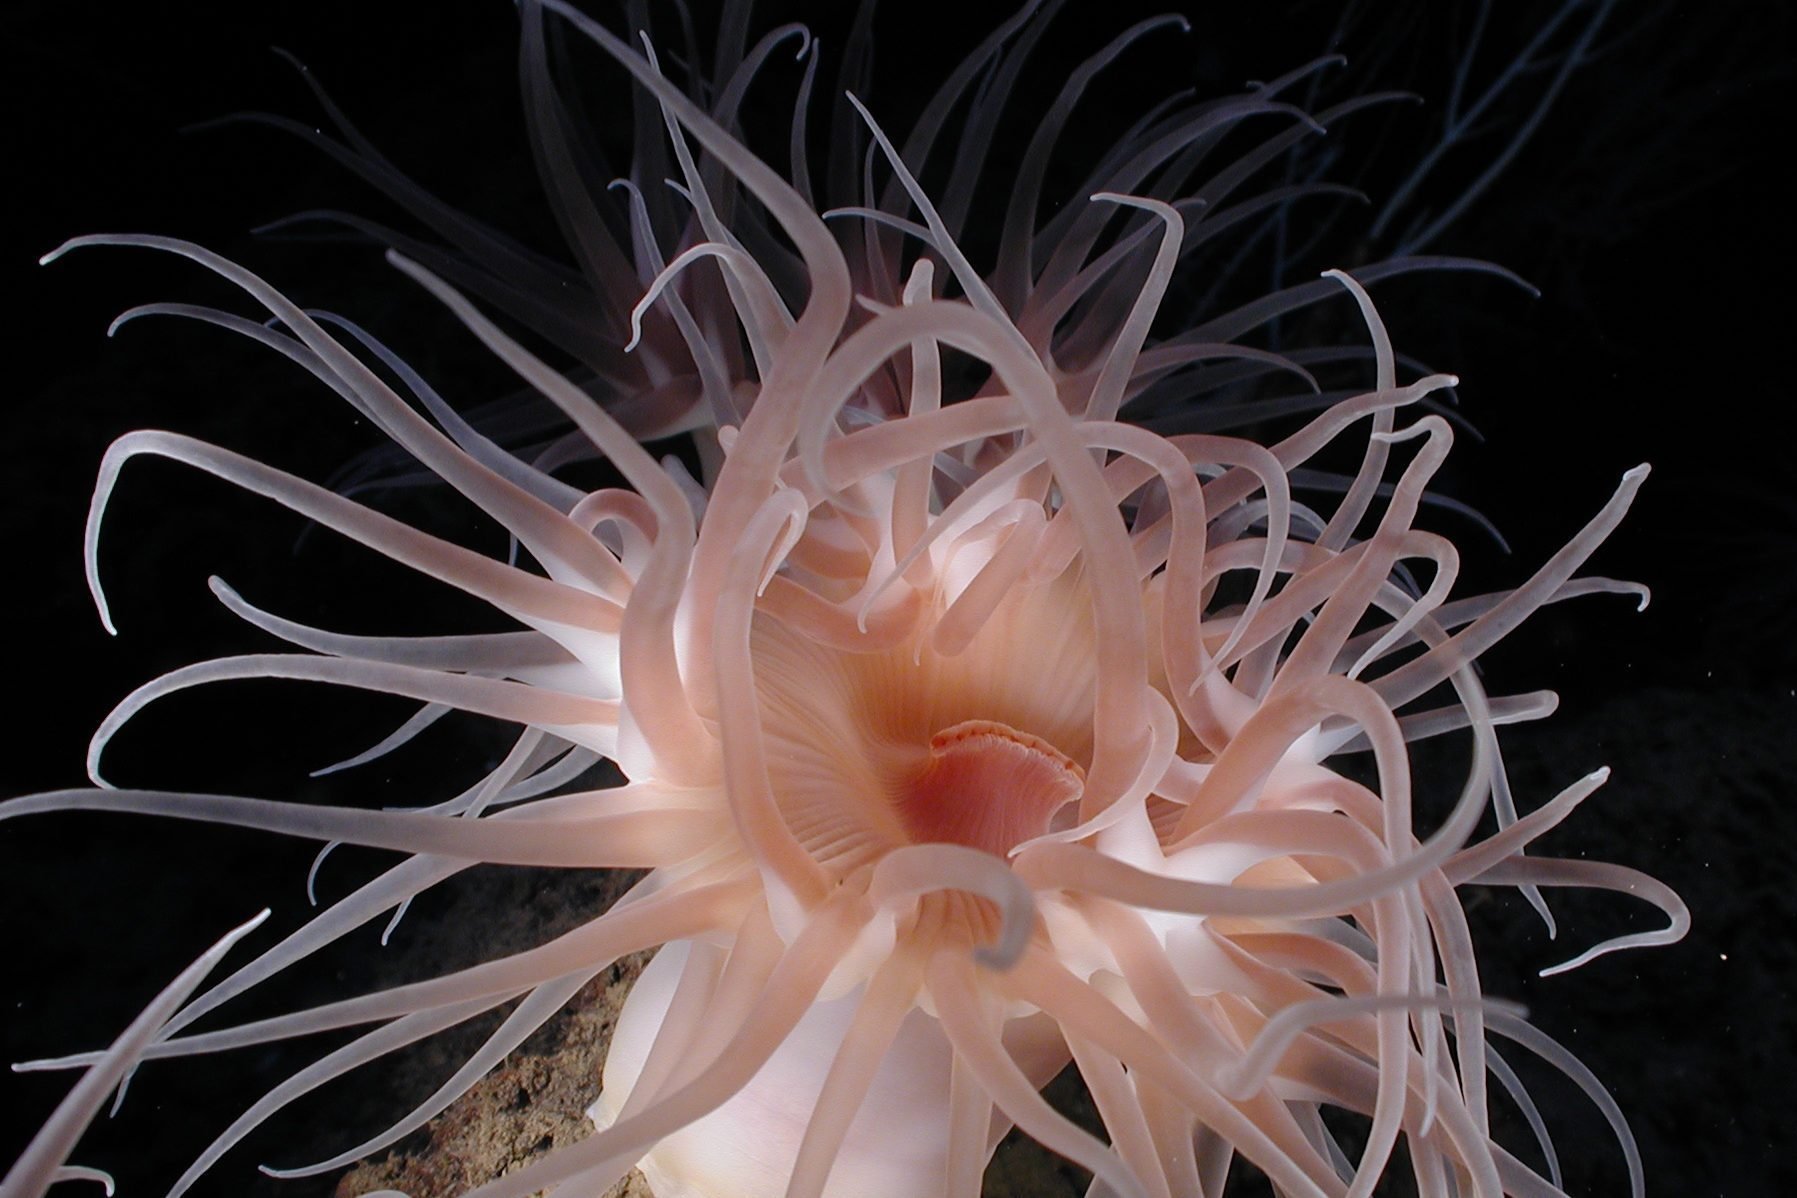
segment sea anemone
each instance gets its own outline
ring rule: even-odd
[[[1277,97],[1300,73],[1233,100],[1152,114],[1094,168],[1085,201],[1039,220],[1040,169],[1078,92],[1141,28],[1096,55],[1045,116],[992,271],[980,272],[914,173],[935,135],[928,114],[903,153],[854,100],[874,139],[860,202],[826,224],[799,164],[792,182],[743,147],[729,115],[783,30],[738,58],[719,89],[671,84],[656,60],[558,0],[542,4],[627,69],[666,122],[690,222],[665,259],[639,185],[631,256],[589,224],[573,230],[635,335],[619,346],[542,301],[551,280],[514,287],[508,311],[553,343],[562,331],[593,348],[573,375],[549,364],[446,281],[488,296],[506,258],[389,257],[565,419],[620,483],[580,490],[534,462],[505,451],[356,325],[307,312],[247,270],[184,241],[144,236],[82,236],[54,252],[114,244],[179,254],[233,283],[271,319],[159,304],[255,338],[308,370],[516,539],[516,560],[497,559],[427,534],[342,494],[176,432],[132,432],[107,451],[87,526],[89,584],[110,629],[99,565],[103,517],[125,464],[153,454],[213,473],[491,605],[519,630],[444,637],[349,637],[286,620],[213,580],[232,612],[306,652],[222,658],[169,672],[126,697],[93,737],[90,788],[14,798],[0,818],[81,809],[168,815],[397,851],[409,856],[184,1005],[198,966],[114,1050],[35,1064],[95,1067],[68,1114],[4,1185],[7,1198],[47,1186],[76,1125],[133,1064],[375,1025],[273,1089],[217,1138],[173,1188],[176,1195],[281,1106],[355,1068],[497,1007],[505,1019],[427,1101],[388,1130],[293,1175],[322,1172],[392,1144],[453,1101],[620,956],[661,946],[620,1017],[590,1135],[473,1190],[482,1198],[601,1193],[634,1165],[660,1198],[975,1195],[996,1141],[1012,1124],[1131,1198],[1218,1195],[1237,1155],[1287,1195],[1369,1195],[1404,1148],[1419,1194],[1559,1194],[1553,1144],[1496,1040],[1511,1041],[1569,1074],[1605,1111],[1641,1192],[1640,1164],[1617,1106],[1570,1053],[1483,992],[1458,886],[1614,889],[1654,904],[1668,924],[1589,947],[1549,973],[1615,949],[1678,940],[1689,917],[1669,889],[1627,867],[1526,852],[1605,781],[1602,769],[1524,814],[1509,793],[1496,728],[1551,712],[1552,695],[1487,696],[1474,662],[1543,604],[1643,587],[1575,574],[1621,520],[1648,471],[1637,467],[1563,548],[1513,591],[1453,598],[1459,550],[1417,520],[1455,436],[1435,399],[1456,380],[1431,372],[1408,380],[1365,284],[1418,263],[1339,272],[1151,340],[1180,258],[1251,212],[1217,207],[1289,134],[1191,185],[1221,134],[1249,116],[1280,115],[1298,137],[1317,123]],[[104,785],[101,750],[135,713],[173,691],[239,678],[303,679],[376,690],[523,726],[508,756],[475,788],[426,810],[388,811]],[[186,1030],[232,997],[476,863],[649,871],[614,907],[541,946],[431,979],[217,1030]],[[1371,353],[1371,388],[1289,404],[1302,419],[1276,439],[1170,431],[1129,420],[1175,391],[1306,369],[1293,357],[1231,343],[1259,323],[1332,299],[1353,305]],[[1457,797],[1419,820],[1409,745],[1454,734],[1471,745]],[[1089,1088],[1109,1143],[1051,1108],[1038,1089],[1071,1060]],[[1538,1131],[1540,1167],[1492,1139],[1491,1078]],[[698,429],[698,468],[656,459],[641,438]],[[583,177],[548,140],[549,176],[573,188]],[[1351,444],[1337,490],[1302,493]],[[602,758],[623,783],[568,790]],[[1026,5],[956,86],[1030,22]],[[1192,383],[1191,368],[1221,361],[1235,371]],[[544,16],[525,4],[527,58]],[[492,243],[443,216],[473,250]]]

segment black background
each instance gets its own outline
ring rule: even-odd
[[[1781,1136],[1792,1101],[1792,798],[1797,509],[1788,462],[1793,18],[1784,4],[1622,5],[1610,29],[1641,28],[1577,76],[1505,175],[1435,247],[1499,260],[1542,286],[1539,300],[1487,282],[1441,275],[1376,291],[1398,344],[1463,377],[1462,406],[1487,440],[1463,439],[1445,489],[1490,515],[1513,544],[1508,557],[1450,518],[1476,580],[1517,582],[1599,506],[1625,468],[1650,460],[1655,475],[1595,568],[1654,586],[1650,611],[1595,600],[1546,613],[1487,663],[1496,689],[1557,688],[1565,705],[1548,727],[1506,739],[1525,806],[1605,762],[1617,771],[1553,847],[1629,863],[1674,884],[1695,910],[1695,931],[1676,949],[1617,956],[1545,983],[1531,974],[1593,938],[1647,923],[1619,899],[1561,901],[1563,943],[1550,945],[1512,903],[1476,901],[1488,991],[1520,999],[1612,1087],[1640,1137],[1652,1194],[1747,1197],[1786,1191],[1794,1180]],[[368,248],[253,238],[252,226],[307,207],[340,207],[410,227],[387,202],[282,133],[245,127],[183,133],[190,123],[254,108],[314,119],[318,110],[272,44],[299,54],[380,146],[437,193],[549,251],[555,245],[524,146],[514,84],[515,20],[506,4],[324,4],[10,7],[0,21],[7,95],[5,273],[8,394],[3,513],[11,656],[5,792],[79,784],[85,735],[131,686],[192,659],[265,647],[205,594],[213,571],[279,611],[347,630],[491,628],[491,618],[288,517],[221,484],[154,462],[127,470],[101,557],[122,636],[103,634],[81,584],[80,527],[94,467],[109,440],[135,426],[176,427],[318,479],[378,439],[345,408],[262,350],[164,320],[102,337],[112,315],[145,299],[238,301],[191,266],[128,250],[88,251],[43,270],[33,260],[68,235],[109,229],[187,235],[252,266],[299,299],[363,319],[463,403],[494,395],[506,380]],[[58,817],[0,828],[0,1043],[8,1060],[103,1042],[202,946],[267,903],[283,927],[302,920],[306,847],[140,821]],[[304,783],[303,772],[362,746],[405,709],[304,688],[241,684],[151,709],[109,756],[115,781],[404,803],[420,773],[470,779],[498,743],[490,730],[457,725],[339,788]],[[1131,59],[1073,130],[1070,156],[1102,146],[1106,123],[1181,85],[1213,93],[1280,72],[1328,48],[1335,17],[1321,6],[1194,6],[1192,35]],[[116,1168],[135,1194],[166,1182],[286,1056],[146,1070],[118,1124],[95,1135],[77,1159]],[[1468,5],[1393,5],[1352,23],[1345,51],[1385,72],[1359,84],[1413,89],[1437,104]],[[919,86],[998,17],[976,14],[969,29],[897,4],[881,19],[879,111],[911,112]],[[1574,1194],[1625,1193],[1619,1157],[1581,1099],[1542,1082]],[[1339,135],[1375,195],[1430,137],[1428,105]],[[1076,4],[1042,49],[1045,79],[1149,7]],[[5,1079],[0,1159],[8,1159],[60,1095],[66,1077]],[[491,548],[497,533],[448,495],[393,496],[399,514]],[[256,1179],[246,1161],[304,1156],[305,1130],[233,1156],[203,1192],[310,1193]],[[276,1005],[355,987],[374,971],[366,935]],[[1554,6],[1500,6],[1488,65]],[[1495,151],[1485,142],[1424,197],[1439,207]],[[1379,252],[1339,213],[1339,261],[1351,265]],[[324,872],[330,894],[366,867],[347,857]],[[764,96],[785,106],[794,78],[785,67]]]

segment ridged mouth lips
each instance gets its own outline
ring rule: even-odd
[[[956,843],[1002,855],[1016,845],[1047,831],[1054,813],[1067,803],[1077,801],[1084,783],[1084,769],[1047,741],[994,720],[974,719],[960,722],[936,733],[929,742],[929,756],[922,769],[904,783],[898,798],[899,814],[912,838],[919,843]]]

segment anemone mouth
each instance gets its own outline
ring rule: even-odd
[[[998,854],[1048,830],[1051,817],[1065,805],[1076,800],[1083,789],[1084,770],[1048,742],[992,720],[966,720],[936,733],[930,740],[928,757],[895,798],[907,830],[916,843],[956,843]]]
[[[898,643],[879,651],[857,652],[819,643],[795,625],[758,617],[752,637],[770,776],[782,813],[795,838],[818,863],[840,878],[895,848],[922,843],[957,843],[999,855],[1048,830],[1056,813],[1079,798],[1092,748],[1092,709],[1097,649],[1084,587],[1073,577],[1013,589],[963,649],[945,654],[932,646],[933,621],[925,619]]]

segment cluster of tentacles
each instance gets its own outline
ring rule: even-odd
[[[1525,853],[1605,780],[1599,770],[1524,815],[1510,796],[1495,729],[1551,712],[1550,693],[1488,697],[1472,664],[1538,607],[1582,594],[1646,591],[1576,572],[1620,520],[1647,471],[1638,468],[1561,551],[1512,592],[1454,598],[1456,547],[1417,522],[1453,434],[1432,398],[1455,381],[1435,373],[1408,381],[1363,283],[1407,263],[1318,280],[1151,341],[1150,331],[1180,260],[1291,192],[1222,205],[1316,119],[1285,106],[1278,80],[1238,99],[1153,112],[1093,168],[1090,201],[1038,219],[1042,167],[1080,91],[1149,24],[1126,32],[1071,78],[1031,142],[992,271],[979,272],[956,244],[966,200],[933,203],[913,174],[971,80],[1006,89],[1038,28],[1029,5],[963,64],[901,150],[863,113],[888,184],[851,179],[858,233],[820,217],[802,160],[790,181],[742,147],[731,128],[746,85],[790,29],[719,58],[718,85],[670,83],[654,61],[556,0],[524,5],[527,94],[540,156],[567,215],[591,198],[543,62],[545,8],[630,70],[665,129],[689,215],[664,261],[668,217],[633,184],[630,253],[596,220],[567,219],[596,306],[411,185],[349,129],[342,157],[425,214],[457,251],[405,244],[392,258],[574,429],[528,454],[500,445],[355,324],[308,313],[249,272],[189,244],[138,235],[76,240],[177,252],[238,285],[272,320],[159,304],[259,340],[318,377],[430,473],[477,503],[516,539],[516,560],[500,560],[416,530],[351,497],[175,432],[133,432],[108,451],[89,522],[88,567],[97,600],[101,518],[125,462],[152,453],[214,473],[490,604],[518,630],[434,638],[344,636],[290,622],[213,583],[233,612],[303,651],[212,660],[165,675],[126,698],[96,733],[92,756],[144,705],[189,686],[247,677],[313,680],[407,696],[426,706],[383,750],[449,709],[521,726],[507,759],[467,792],[414,812],[103,786],[12,799],[0,818],[81,808],[159,814],[394,850],[407,857],[193,998],[230,939],[173,985],[111,1050],[32,1064],[90,1071],[0,1190],[13,1198],[45,1189],[99,1101],[136,1065],[346,1027],[373,1027],[274,1088],[216,1139],[172,1190],[180,1194],[245,1134],[299,1096],[395,1050],[498,1007],[508,1012],[475,1054],[395,1126],[297,1174],[323,1172],[390,1145],[443,1110],[620,956],[663,945],[622,1018],[592,1136],[474,1190],[480,1198],[599,1193],[636,1165],[662,1195],[974,1195],[999,1135],[1015,1124],[1122,1196],[1218,1195],[1238,1154],[1287,1195],[1369,1195],[1404,1141],[1420,1194],[1558,1194],[1553,1145],[1494,1035],[1561,1067],[1602,1106],[1642,1182],[1621,1113],[1582,1065],[1481,988],[1458,886],[1609,888],[1657,904],[1669,926],[1589,948],[1561,969],[1615,948],[1677,940],[1689,920],[1675,894],[1626,867]],[[617,906],[541,947],[422,982],[225,1028],[191,1030],[229,1000],[476,863],[651,871]],[[1232,343],[1261,323],[1332,295],[1355,302],[1371,340],[1372,386],[1244,407],[1304,417],[1274,441],[1144,427],[1172,395],[1309,372],[1300,357]],[[1462,789],[1418,830],[1408,744],[1451,734],[1470,744]],[[1050,1108],[1037,1090],[1071,1059],[1089,1087],[1109,1143]],[[1491,1078],[1539,1131],[1539,1167],[1491,1140]],[[1293,488],[1350,437],[1365,444],[1325,508]],[[1218,169],[1209,159],[1241,120],[1271,114],[1291,126]],[[458,282],[581,363],[553,367],[461,294]],[[581,491],[554,473],[574,456],[604,457],[626,485]],[[642,441],[695,430],[698,469],[654,459]],[[1321,1116],[1328,1107],[1365,1116],[1352,1159]],[[616,763],[624,785],[579,788],[601,758]]]

